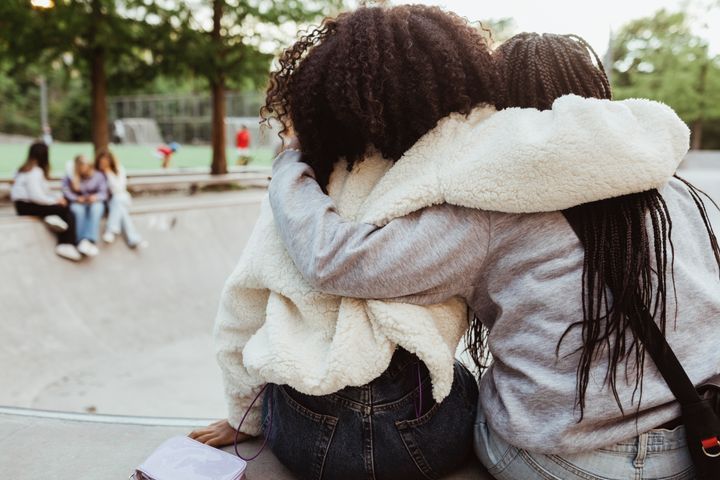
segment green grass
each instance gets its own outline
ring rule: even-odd
[[[155,147],[142,145],[114,145],[110,148],[128,171],[156,170],[161,168],[161,160],[155,156]],[[93,149],[91,143],[54,143],[50,148],[50,159],[53,176],[61,176],[67,163],[71,161],[78,153],[93,159]],[[204,145],[183,145],[173,156],[171,168],[207,167],[209,172],[211,160],[211,147]],[[20,144],[0,144],[0,177],[12,177],[26,157],[28,145]],[[272,159],[272,149],[252,149],[252,160],[250,165],[270,166]],[[227,154],[228,166],[234,165],[236,158],[235,148],[227,148]]]

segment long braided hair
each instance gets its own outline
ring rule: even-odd
[[[578,355],[576,400],[580,410],[579,422],[583,418],[590,375],[594,362],[605,356],[607,367],[604,383],[609,385],[620,411],[624,414],[618,390],[618,374],[634,380],[633,401],[638,393],[638,410],[641,402],[645,355],[645,349],[635,332],[643,330],[635,298],[655,317],[663,333],[667,322],[667,297],[671,290],[674,296],[672,223],[667,206],[661,194],[654,188],[648,191],[590,203],[575,207],[576,218],[581,218],[579,233],[585,246],[582,282],[583,319],[571,324],[559,340],[556,349],[558,356],[561,344],[572,330],[580,327],[582,345],[572,353]],[[498,108],[521,107],[550,109],[555,99],[566,94],[605,99],[611,99],[610,85],[599,57],[586,41],[575,35],[523,33],[515,36],[500,46],[495,55],[503,89],[497,103]],[[479,368],[486,367],[488,358],[487,331],[475,317],[466,340],[469,353]],[[720,267],[720,251],[699,190],[685,182],[705,224],[712,249]]]
[[[442,118],[453,112],[469,113],[474,106],[494,103],[497,80],[494,62],[485,36],[459,16],[436,7],[417,5],[401,5],[393,7],[363,7],[323,21],[322,25],[302,37],[281,55],[278,69],[272,73],[261,116],[265,121],[274,118],[283,123],[284,131],[292,129],[300,142],[304,161],[313,167],[319,184],[325,188],[336,161],[344,157],[350,169],[372,147],[386,158],[396,160]]]

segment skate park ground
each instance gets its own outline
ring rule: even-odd
[[[7,206],[0,209],[0,335],[4,344],[0,352],[0,457],[0,469],[7,478],[77,478],[100,479],[125,478],[156,447],[170,436],[187,434],[192,428],[226,416],[221,383],[212,348],[211,331],[221,287],[239,257],[258,213],[263,189],[252,189],[236,192],[137,198],[133,208],[134,220],[151,245],[147,250],[131,251],[121,242],[102,247],[99,257],[76,265],[58,258],[52,253],[53,238],[39,221],[15,217]],[[699,158],[680,173],[716,198],[720,192],[720,161]],[[267,450],[249,466],[247,479],[291,479],[289,475]],[[491,478],[475,463],[450,478],[457,479]],[[258,450],[258,441],[240,447],[245,454]]]

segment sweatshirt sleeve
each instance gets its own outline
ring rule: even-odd
[[[38,169],[34,169],[28,173],[26,187],[29,201],[42,205],[51,205],[57,203],[58,198],[47,191],[47,185],[42,172],[38,167]]]
[[[69,201],[74,202],[78,200],[78,196],[72,187],[72,182],[69,176],[65,176],[62,181],[62,192],[65,198]]]
[[[305,279],[315,288],[322,292],[359,298],[395,299],[425,304],[440,302],[457,295],[465,296],[481,271],[490,240],[489,216],[487,212],[444,204],[423,209],[403,217],[392,220],[383,227],[347,220],[339,215],[332,200],[323,192],[313,177],[312,169],[300,161],[300,152],[288,151],[279,156],[274,166],[269,196],[278,232],[295,264]]]

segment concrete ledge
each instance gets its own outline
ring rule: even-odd
[[[202,192],[192,196],[182,194],[155,196],[146,196],[134,198],[131,208],[131,214],[137,215],[175,211],[179,212],[189,210],[218,208],[236,206],[246,206],[260,203],[267,193],[265,188],[248,188],[241,191],[219,192]],[[0,204],[0,226],[10,224],[37,223],[38,219],[34,217],[23,217],[17,216],[11,203]]]
[[[220,175],[212,175],[208,173],[177,174],[137,176],[128,177],[127,187],[130,192],[138,192],[148,190],[169,189],[186,187],[194,190],[200,187],[214,185],[233,184],[245,186],[267,186],[270,179],[270,170],[264,171],[255,170],[251,171],[236,172]],[[7,196],[11,190],[13,179],[0,179],[0,196]],[[49,185],[52,190],[59,191],[61,187],[61,181],[57,179],[49,180]]]
[[[16,479],[72,480],[79,479],[124,479],[161,443],[169,437],[188,434],[195,426],[207,424],[210,420],[187,419],[174,419],[78,414],[0,407],[0,468],[3,478]],[[293,480],[292,476],[266,448],[257,459],[249,462],[246,480]],[[474,461],[461,471],[445,479],[447,480],[489,480],[493,479]],[[239,445],[240,454],[250,456],[260,448],[260,439]],[[226,451],[232,453],[232,447],[226,447]]]

